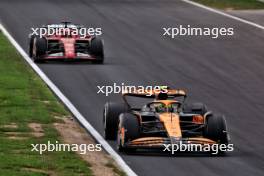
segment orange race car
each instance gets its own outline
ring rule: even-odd
[[[117,146],[119,151],[129,152],[138,149],[163,148],[163,149],[174,144],[199,144],[204,145],[223,144],[228,145],[229,139],[226,128],[226,122],[224,116],[215,114],[207,110],[207,107],[201,103],[193,103],[189,104],[185,103],[186,95],[185,91],[181,90],[174,90],[168,89],[168,91],[154,91],[141,93],[141,92],[136,91],[128,93],[123,93],[123,97],[124,103],[106,102],[104,109],[104,126],[105,138],[109,140],[117,140]],[[140,99],[146,99],[149,101],[140,107],[133,106],[128,102],[131,97],[140,97]],[[139,104],[137,100],[133,102]]]

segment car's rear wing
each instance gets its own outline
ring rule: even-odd
[[[160,94],[166,94],[170,97],[177,97],[182,96],[186,97],[187,96],[185,91],[181,89],[150,89],[140,90],[139,89],[129,92],[128,91],[124,92],[123,91],[123,96],[130,96],[139,97],[154,98],[158,96]]]
[[[129,92],[124,92],[122,93],[124,101],[128,104],[126,97],[128,96],[135,97],[147,98],[162,99],[172,99],[178,97],[183,97],[185,100],[186,96],[187,96],[185,91],[181,89],[149,89],[141,90],[137,89]]]
[[[62,22],[57,24],[52,24],[42,25],[42,27],[51,28],[55,28],[53,29],[59,28],[57,29],[66,28],[73,29],[77,28],[75,29],[79,29],[85,26],[82,26],[84,25],[74,24],[70,22],[64,21],[66,22]]]

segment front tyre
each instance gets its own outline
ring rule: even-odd
[[[44,38],[34,37],[33,52],[33,54],[32,52],[34,62],[39,63],[39,62],[43,62],[44,60],[42,59],[45,55],[47,52],[47,40]]]
[[[29,41],[29,57],[32,58],[33,56],[33,48],[34,40],[36,36],[37,35],[31,35]]]
[[[117,149],[121,152],[131,152],[135,150],[131,148],[126,148],[125,144],[129,141],[136,139],[140,137],[140,125],[137,116],[133,114],[129,113],[121,113],[119,117],[118,133],[117,142]]]
[[[118,128],[119,116],[121,113],[128,112],[129,108],[125,103],[107,102],[104,107],[103,121],[104,125],[104,135],[105,139],[110,140],[115,140],[116,138],[117,133],[116,132]]]
[[[227,133],[226,122],[224,116],[220,115],[211,115],[209,116],[208,116],[204,132],[204,136],[210,139],[215,141],[220,144],[228,144],[228,137]]]

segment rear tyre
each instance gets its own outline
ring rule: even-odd
[[[47,50],[47,40],[44,38],[35,37],[34,40],[33,49],[33,53],[32,53],[34,61],[35,62],[37,63],[45,61],[41,58],[46,54]]]
[[[211,115],[207,118],[206,127],[205,125],[204,135],[205,137],[215,141],[219,143],[220,144],[228,144],[228,137],[227,133],[226,122],[224,116],[220,115]]]
[[[127,148],[125,145],[128,141],[136,139],[140,137],[140,125],[138,119],[134,114],[128,113],[122,113],[119,117],[118,134],[117,143],[117,147],[120,152],[132,152],[136,149],[132,148]]]
[[[115,140],[116,138],[117,133],[116,132],[118,128],[119,116],[122,113],[127,112],[129,111],[129,107],[124,103],[107,102],[104,107],[104,113],[103,117],[104,127],[104,135],[105,139],[110,140]]]
[[[196,103],[184,104],[183,108],[183,112],[186,113],[190,113],[199,114],[203,116],[204,114],[208,112],[207,106],[205,104],[198,102]]]
[[[103,64],[104,60],[104,54],[103,45],[103,41],[100,39],[95,37],[95,39],[94,37],[91,41],[91,45],[90,50],[91,54],[95,56],[96,58],[97,59],[93,61],[94,63]]]

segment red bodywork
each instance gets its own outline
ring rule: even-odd
[[[56,53],[51,54],[50,55],[48,50],[48,52],[44,57],[44,59],[48,59],[52,60],[59,59],[73,60],[77,59],[84,60],[95,60],[96,58],[89,54],[85,55],[84,54],[80,55],[77,55],[79,54],[75,52],[75,45],[76,41],[87,41],[89,44],[93,37],[91,36],[81,37],[78,35],[54,35],[50,36],[45,36],[46,39],[49,44],[49,41],[57,41],[62,45],[64,46],[64,51],[62,55],[56,55]]]

